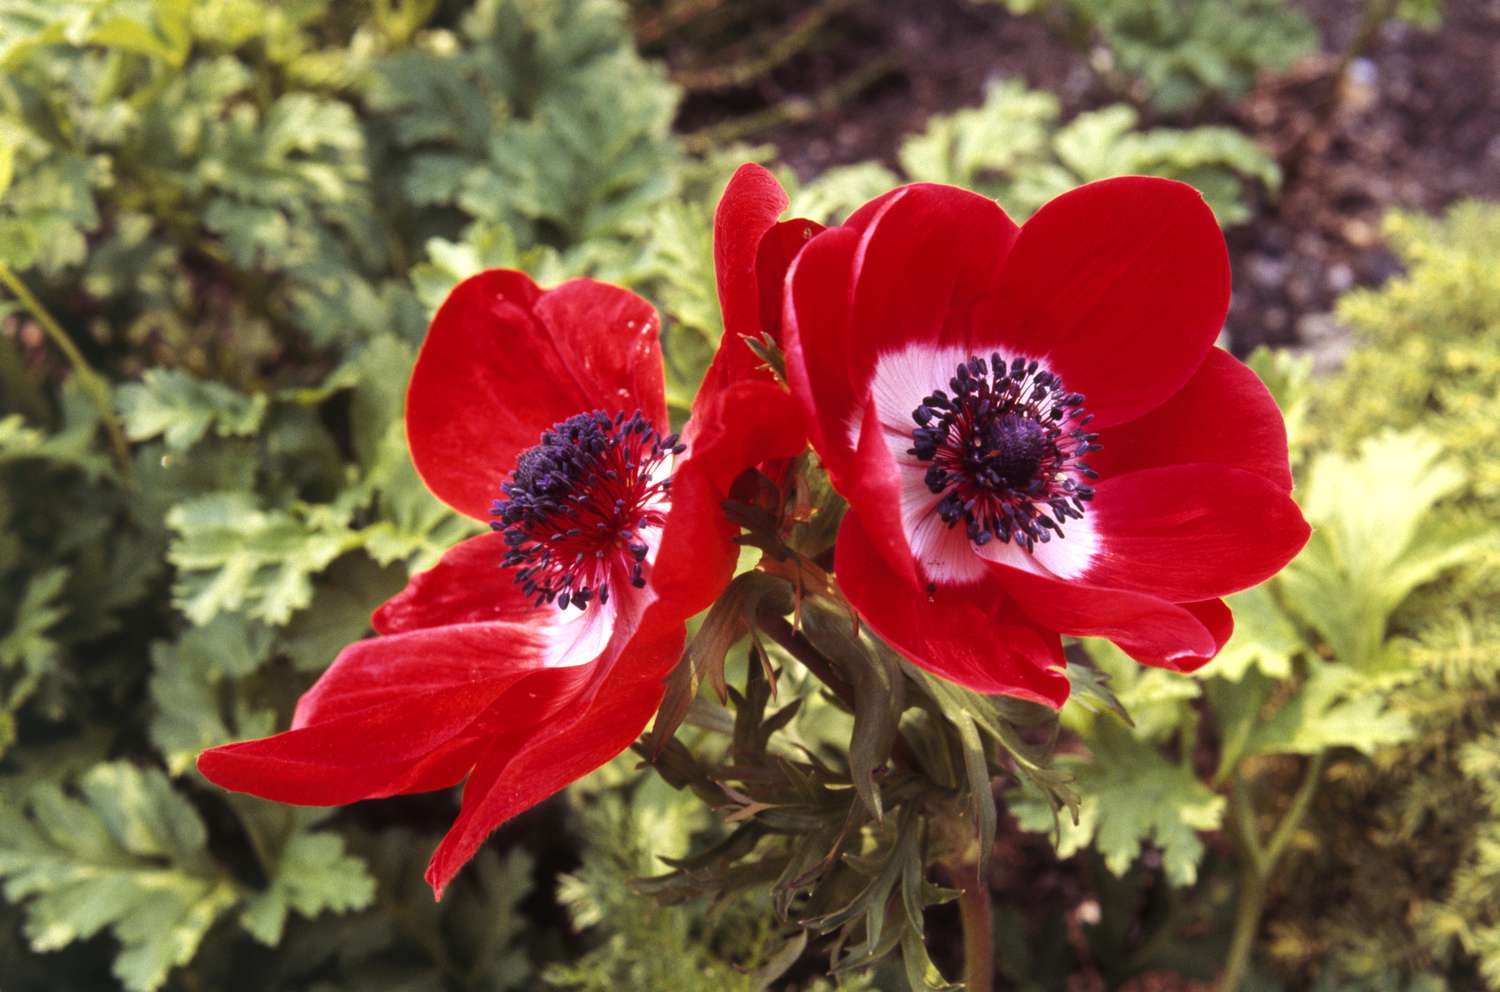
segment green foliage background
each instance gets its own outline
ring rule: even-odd
[[[285,727],[294,700],[345,644],[366,634],[369,610],[473,528],[431,500],[409,466],[400,417],[406,376],[429,314],[456,280],[487,265],[522,266],[544,283],[587,273],[635,287],[663,310],[670,403],[683,415],[720,332],[710,247],[712,207],[731,168],[765,149],[731,148],[691,157],[670,128],[679,96],[661,68],[636,54],[623,6],[613,0],[190,2],[186,0],[0,0],[0,633],[0,981],[6,989],[754,989],[774,987],[792,963],[764,893],[657,908],[631,883],[723,834],[696,798],[617,764],[573,791],[565,816],[573,846],[562,859],[544,844],[493,843],[436,906],[420,880],[422,863],[453,811],[452,795],[389,803],[393,812],[292,810],[209,788],[192,768],[202,747]],[[1234,601],[1240,633],[1200,679],[1143,670],[1092,644],[1089,699],[1117,698],[1134,723],[1070,703],[1064,741],[1083,808],[1056,830],[1057,856],[1087,862],[1106,920],[1083,928],[1097,966],[1115,981],[1159,967],[1212,973],[1241,867],[1225,838],[1268,832],[1294,802],[1299,770],[1316,766],[1322,784],[1289,838],[1284,873],[1337,881],[1347,912],[1330,915],[1303,890],[1271,884],[1263,979],[1338,988],[1420,988],[1419,981],[1500,984],[1500,794],[1496,794],[1500,579],[1500,437],[1492,411],[1500,380],[1500,209],[1469,203],[1440,220],[1397,215],[1387,229],[1409,272],[1383,289],[1350,293],[1339,311],[1363,341],[1342,374],[1319,383],[1284,355],[1256,360],[1293,425],[1303,504],[1320,535],[1285,576]],[[886,164],[840,167],[793,189],[795,213],[827,221],[906,178],[960,183],[998,197],[1019,220],[1062,189],[1102,176],[1146,171],[1194,182],[1229,226],[1280,182],[1275,164],[1241,133],[1222,127],[1150,127],[1124,102],[1065,120],[1053,95],[1000,81],[980,106],[933,118]],[[1076,2],[1071,7],[1116,54],[1128,95],[1177,109],[1240,90],[1254,69],[1300,52],[1306,30],[1271,1],[1224,6],[1235,26],[1183,43],[1173,4]],[[1002,906],[1002,958],[1018,986],[1042,988],[1078,964],[1071,949],[1023,937],[1066,922]],[[811,694],[789,730],[814,750],[848,742],[841,714]],[[1016,787],[1009,806],[1020,829],[1053,834],[1051,805]],[[890,967],[845,978],[843,988],[899,988],[905,981]],[[1280,25],[1246,68],[1246,33],[1269,17]],[[804,967],[798,989],[832,988]]]

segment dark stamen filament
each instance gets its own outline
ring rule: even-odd
[[[963,521],[970,541],[981,547],[993,539],[1015,542],[1029,552],[1039,543],[1064,536],[1063,524],[1081,517],[1095,490],[1077,479],[1098,479],[1083,457],[1099,448],[1098,435],[1085,431],[1092,418],[1083,410],[1084,396],[1064,390],[1058,375],[1040,369],[1039,362],[1016,358],[1007,364],[997,352],[988,362],[976,356],[957,366],[947,392],[937,388],[914,410],[911,455],[930,464],[923,479],[931,492],[942,495],[936,510],[950,528]]]
[[[630,416],[594,411],[575,415],[544,432],[539,443],[521,455],[511,479],[501,485],[505,497],[494,502],[492,529],[503,532],[508,549],[502,564],[516,569],[515,579],[537,606],[554,601],[561,610],[573,605],[582,611],[595,597],[601,604],[609,601],[611,576],[617,569],[626,573],[633,587],[646,586],[644,570],[649,547],[640,532],[661,526],[671,479],[654,480],[664,460],[685,450],[675,434],[661,437],[639,411]]]

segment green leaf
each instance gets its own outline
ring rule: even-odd
[[[990,756],[982,741],[977,725],[965,713],[951,715],[957,727],[966,780],[969,803],[972,807],[978,853],[977,864],[977,877],[987,880],[996,836],[998,816],[990,771]],[[916,914],[914,923],[920,931],[920,915]]]
[[[1281,178],[1274,160],[1244,135],[1225,127],[1137,130],[1139,116],[1133,108],[1120,104],[1085,113],[1064,124],[1059,123],[1060,108],[1053,94],[1029,90],[1013,80],[991,85],[982,106],[930,118],[925,131],[904,141],[899,156],[904,172],[913,180],[945,182],[972,188],[997,198],[1010,214],[1022,219],[1048,200],[1084,182],[1120,175],[1157,175],[1187,182],[1200,189],[1224,225],[1242,222],[1250,216],[1244,202],[1244,185],[1254,180],[1274,192]]]
[[[344,839],[337,834],[325,832],[297,832],[283,847],[271,871],[272,878],[270,887],[248,901],[239,921],[251,935],[268,946],[275,946],[281,939],[289,911],[310,918],[326,911],[342,912],[367,907],[375,896],[375,883],[362,860],[345,852]]]
[[[1201,689],[1196,681],[1179,673],[1140,665],[1110,642],[1102,639],[1086,639],[1083,643],[1090,657],[1107,679],[1121,707],[1131,715],[1135,738],[1145,741],[1162,742],[1174,733],[1191,707],[1191,701],[1199,697]],[[1085,729],[1097,722],[1108,722],[1107,717],[1088,721]],[[1073,716],[1065,709],[1065,715]]]
[[[105,0],[47,3],[34,0],[12,0],[0,15],[0,65],[16,64],[38,47],[56,44],[79,46],[95,45],[129,51],[178,65],[186,59],[190,45],[188,22],[191,0]]]
[[[26,904],[25,936],[37,952],[55,950],[109,928],[121,945],[113,972],[131,992],[151,992],[164,984],[171,968],[191,961],[209,927],[237,899],[235,887],[206,856],[204,827],[196,812],[159,771],[116,763],[95,766],[81,779],[79,799],[68,795],[54,782],[40,783],[23,799],[6,794],[0,800],[0,871],[7,900]]]
[[[1234,616],[1235,627],[1233,635],[1210,664],[1198,672],[1199,677],[1221,678],[1234,682],[1240,682],[1253,667],[1271,679],[1283,679],[1292,675],[1292,657],[1306,647],[1297,629],[1278,605],[1269,585],[1264,584],[1226,598]]]
[[[28,426],[18,413],[0,419],[0,464],[34,459],[44,461],[55,467],[77,470],[91,481],[112,477],[114,468],[98,443],[100,420],[95,402],[75,379],[64,384],[60,399],[62,425],[50,433]]]
[[[1351,747],[1371,755],[1380,747],[1400,743],[1410,738],[1414,729],[1409,716],[1389,706],[1387,696],[1355,671],[1338,665],[1319,666],[1292,698],[1269,719],[1258,723],[1249,734],[1244,750],[1246,756],[1269,753],[1315,754],[1334,747]]]
[[[358,535],[343,528],[340,521],[307,508],[290,511],[262,510],[250,494],[236,491],[203,496],[175,506],[167,515],[167,524],[177,535],[168,551],[169,559],[180,571],[173,590],[175,602],[193,622],[203,625],[222,612],[245,612],[249,617],[280,626],[312,600],[312,577],[360,541]]]
[[[67,607],[58,602],[67,582],[68,572],[64,567],[54,567],[31,577],[27,582],[16,609],[11,628],[0,641],[0,667],[22,667],[31,673],[40,673],[56,667],[60,648],[48,632],[67,615]]]
[[[810,182],[794,190],[786,215],[790,217],[800,217],[826,224],[839,223],[859,207],[900,184],[900,178],[887,167],[877,162],[867,162],[831,168],[820,173]],[[927,168],[922,162],[923,151],[913,146],[912,154],[919,170]]]
[[[1086,742],[1092,754],[1092,761],[1065,755],[1058,764],[1075,771],[1075,785],[1082,803],[1077,824],[1063,823],[1058,845],[1059,856],[1068,857],[1092,843],[1111,872],[1122,877],[1148,842],[1161,849],[1166,878],[1174,887],[1194,884],[1204,849],[1197,833],[1219,829],[1226,802],[1179,762],[1167,760],[1156,748],[1137,739],[1129,730],[1110,720],[1098,720]],[[1029,792],[1012,795],[1011,809],[1024,829],[1050,833],[1055,823],[1051,804]]]
[[[371,631],[370,617],[375,608],[402,588],[406,579],[405,569],[378,565],[365,555],[354,553],[337,559],[314,585],[314,596],[309,606],[295,613],[280,635],[280,648],[300,671],[322,672],[346,646],[369,635]]]
[[[905,680],[893,656],[887,652],[868,650],[853,627],[853,623],[848,615],[809,603],[802,612],[803,632],[818,652],[828,659],[853,688],[854,726],[849,745],[850,774],[853,786],[872,816],[878,821],[884,816],[877,774],[889,760],[897,735],[900,716],[905,706]],[[971,721],[967,726],[973,737],[974,748],[978,749],[978,734]]]
[[[124,385],[117,391],[117,400],[127,434],[132,440],[146,440],[161,436],[170,450],[183,451],[193,447],[211,428],[220,436],[246,436],[254,434],[262,423],[267,407],[267,398],[262,394],[244,396],[218,383],[204,381],[180,370],[154,369],[146,372],[141,383]]]
[[[698,630],[686,646],[683,657],[669,677],[667,693],[645,741],[646,754],[654,758],[678,730],[705,678],[721,702],[729,697],[724,669],[727,654],[732,646],[749,633],[756,614],[768,597],[790,598],[790,589],[784,581],[757,570],[736,577],[709,610]]]
[[[276,713],[252,706],[246,699],[232,693],[226,702],[225,681],[250,674],[269,657],[271,638],[268,628],[225,613],[204,627],[188,630],[177,643],[159,642],[152,645],[153,672],[149,686],[155,711],[148,726],[151,739],[166,761],[170,773],[177,777],[191,768],[201,750],[235,740],[266,736],[276,730]]]
[[[100,176],[97,164],[73,152],[54,149],[28,134],[20,144],[12,140],[11,158],[13,178],[0,203],[0,262],[22,272],[35,267],[49,274],[81,261],[87,252],[86,235],[100,223],[93,189]]]
[[[1494,536],[1478,524],[1441,517],[1435,507],[1465,484],[1465,473],[1446,457],[1439,443],[1420,431],[1389,432],[1363,442],[1356,458],[1326,452],[1313,461],[1303,500],[1304,511],[1315,530],[1305,550],[1279,578],[1284,603],[1324,637],[1340,662],[1372,672],[1391,661],[1383,646],[1394,610],[1419,586],[1494,546]]]

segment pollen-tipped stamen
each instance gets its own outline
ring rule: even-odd
[[[1017,357],[1007,363],[997,352],[988,361],[975,355],[957,366],[946,391],[937,388],[913,410],[912,446],[908,453],[929,464],[923,479],[930,492],[942,496],[936,507],[940,519],[951,528],[963,521],[969,541],[981,547],[990,541],[1015,542],[1026,550],[1064,536],[1064,524],[1081,518],[1095,491],[1082,481],[1098,478],[1083,458],[1099,448],[1098,435],[1085,430],[1093,418],[1084,411],[1084,395],[1065,391],[1060,378],[1035,361]]]
[[[515,569],[515,580],[537,607],[554,601],[561,610],[571,605],[582,610],[596,599],[601,605],[609,602],[611,577],[621,569],[634,587],[646,586],[645,570],[650,546],[641,533],[661,526],[671,481],[664,467],[669,459],[685,450],[676,433],[662,437],[639,410],[630,416],[597,410],[572,416],[544,431],[538,444],[522,454],[510,479],[501,485],[504,497],[493,502],[491,529],[503,532],[507,550],[501,565]]]

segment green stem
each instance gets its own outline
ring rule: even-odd
[[[1341,54],[1332,77],[1336,86],[1341,81],[1345,73],[1353,62],[1368,51],[1383,27],[1395,15],[1400,0],[1366,0],[1361,12],[1360,22],[1355,34],[1348,45]]]
[[[1236,779],[1234,793],[1236,824],[1246,855],[1233,933],[1224,971],[1218,987],[1219,992],[1237,992],[1246,977],[1267,897],[1269,883],[1294,834],[1307,814],[1326,765],[1326,751],[1313,756],[1290,806],[1273,832],[1269,841],[1262,845],[1255,828],[1253,808],[1242,780]]]
[[[1235,818],[1235,829],[1244,850],[1244,854],[1257,873],[1264,873],[1266,869],[1266,854],[1255,824],[1253,804],[1243,778],[1236,776],[1233,784],[1232,801],[1232,808]]]
[[[979,876],[977,864],[969,863],[964,866],[958,899],[963,937],[964,959],[964,983],[966,992],[993,992],[996,966],[993,943],[993,930],[991,900],[988,882]]]
[[[109,383],[92,368],[64,329],[9,266],[0,262],[0,281],[30,313],[69,362],[83,387],[97,407],[122,471],[129,471],[129,448],[114,412]]]
[[[1326,762],[1326,752],[1322,752],[1313,757],[1290,807],[1273,834],[1266,848],[1266,861],[1267,875],[1274,868],[1306,814],[1321,779]]]
[[[1218,986],[1219,992],[1237,992],[1246,977],[1266,898],[1266,877],[1256,870],[1253,864],[1247,862],[1243,869],[1232,939],[1224,970]]]

